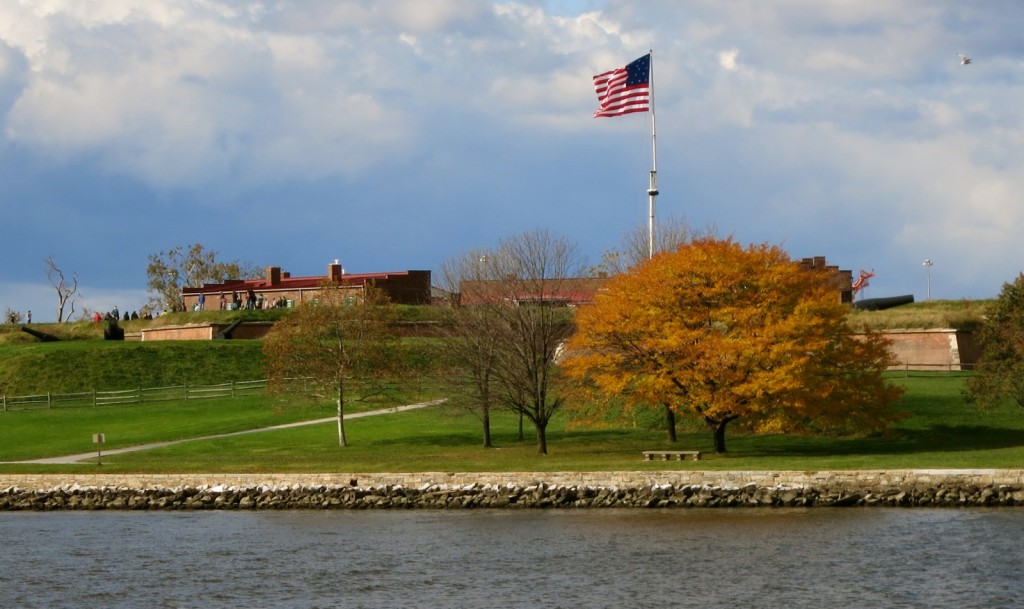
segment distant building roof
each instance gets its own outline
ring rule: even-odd
[[[460,284],[460,304],[472,305],[501,300],[513,300],[520,303],[531,302],[540,302],[565,306],[576,306],[590,303],[607,282],[609,278],[601,277],[553,279],[538,283],[537,289],[531,289],[530,282],[522,281],[485,280],[465,281]]]
[[[182,298],[188,301],[195,299],[200,295],[242,293],[252,292],[264,293],[284,292],[295,293],[316,291],[324,281],[333,281],[341,285],[361,288],[369,284],[373,284],[380,288],[396,303],[409,304],[428,304],[431,300],[431,272],[427,270],[415,270],[369,273],[344,273],[340,263],[331,263],[325,275],[293,277],[287,272],[276,266],[266,267],[264,278],[226,280],[222,283],[206,284],[200,287],[186,287],[182,289]]]
[[[182,289],[182,294],[217,293],[237,291],[242,292],[251,289],[258,292],[265,291],[303,289],[315,289],[330,277],[324,276],[311,276],[293,277],[283,274],[279,280],[271,281],[266,278],[238,280],[230,280],[217,284],[205,284],[201,287],[186,287]],[[396,272],[365,273],[359,274],[346,274],[339,276],[339,283],[356,287],[364,286],[368,283],[380,282],[399,277],[408,277],[413,273],[430,271],[400,271]]]

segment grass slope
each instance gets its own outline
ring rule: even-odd
[[[24,344],[0,344],[0,394],[23,395],[51,392],[64,393],[94,390],[113,390],[186,384],[208,384],[264,378],[259,341],[173,341],[159,342],[101,341],[70,341]]]

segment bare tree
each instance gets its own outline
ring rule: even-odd
[[[570,291],[569,280],[580,277],[584,267],[576,244],[541,229],[503,239],[495,250],[470,253],[459,267],[472,270],[469,279],[461,279],[459,289],[461,306],[471,309],[464,324],[456,329],[466,334],[451,347],[458,348],[473,340],[477,346],[476,356],[480,358],[473,367],[479,393],[511,409],[532,422],[536,431],[538,453],[547,454],[546,429],[552,417],[564,401],[557,391],[555,356],[561,345],[571,333],[571,312],[564,305]],[[491,383],[498,390],[496,395],[490,392]]]
[[[490,425],[491,410],[495,403],[495,372],[499,347],[498,336],[492,331],[497,321],[490,307],[476,306],[460,306],[456,301],[448,311],[445,321],[441,326],[444,341],[443,354],[446,382],[450,387],[462,389],[448,402],[456,407],[463,406],[479,418],[482,426],[483,446],[489,448],[493,446]],[[458,294],[462,285],[472,286],[488,279],[484,272],[488,256],[482,251],[472,251],[444,262],[441,267],[440,280],[443,287],[453,294]],[[464,400],[458,398],[465,395]]]
[[[301,304],[294,313],[277,323],[264,342],[263,351],[267,364],[271,390],[277,392],[291,392],[293,379],[302,378],[307,389],[317,398],[332,396],[336,403],[339,447],[347,446],[344,422],[344,407],[349,394],[356,390],[366,391],[382,383],[400,366],[396,353],[395,321],[398,313],[382,292],[369,286],[364,290],[362,298],[353,303],[346,288],[328,280],[321,285],[319,300]]]
[[[72,273],[70,281],[66,279],[63,272],[57,265],[53,257],[51,256],[44,259],[47,269],[47,274],[49,282],[56,290],[58,299],[57,322],[62,323],[65,319],[65,307],[70,305],[70,309],[67,314],[66,319],[70,319],[74,313],[75,298],[74,297],[78,290],[77,279],[77,275]]]
[[[631,268],[643,263],[650,258],[649,227],[645,223],[625,234],[618,248],[604,252],[601,263],[591,269],[591,274],[615,275],[625,273]],[[657,223],[655,227],[655,253],[674,251],[696,237],[717,235],[718,231],[714,225],[709,225],[701,230],[693,230],[685,218],[678,216],[668,216]]]
[[[13,310],[8,307],[5,310],[3,314],[2,323],[9,324],[20,324],[22,321],[22,316],[20,312]]]

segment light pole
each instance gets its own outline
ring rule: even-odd
[[[931,301],[931,287],[930,270],[933,265],[932,260],[928,259],[924,259],[923,265],[926,271],[927,287],[927,300]]]

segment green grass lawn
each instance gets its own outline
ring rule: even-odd
[[[103,449],[113,449],[154,442],[159,442],[232,432],[308,419],[314,416],[327,416],[311,408],[275,409],[265,397],[222,400],[194,400],[107,407],[11,412],[0,415],[0,460],[8,461],[86,452],[95,450],[92,440],[93,433],[103,433],[107,440]]]
[[[548,431],[548,456],[537,455],[533,428],[527,421],[524,440],[517,439],[517,418],[508,412],[497,413],[492,422],[494,448],[483,448],[480,423],[474,416],[444,406],[348,421],[346,427],[350,447],[338,448],[336,426],[332,423],[209,440],[198,440],[147,451],[103,457],[102,472],[312,472],[463,471],[589,471],[689,469],[735,470],[903,469],[908,468],[1024,468],[1024,409],[1009,404],[984,412],[964,402],[961,392],[965,378],[938,375],[916,378],[892,378],[907,389],[901,407],[911,415],[886,434],[875,437],[818,438],[789,435],[756,436],[729,430],[727,455],[711,455],[711,435],[697,422],[682,423],[677,447],[706,451],[702,462],[644,462],[639,452],[669,446],[662,431],[637,427],[593,430],[567,427],[565,414],[556,417]],[[92,451],[92,433],[106,433],[107,448],[216,434],[334,415],[332,405],[283,406],[268,398],[6,413],[0,414],[0,462]],[[57,472],[98,470],[96,465],[42,465],[0,464],[0,472]],[[384,407],[394,403],[354,402],[348,412]],[[405,402],[433,395],[403,396]]]

